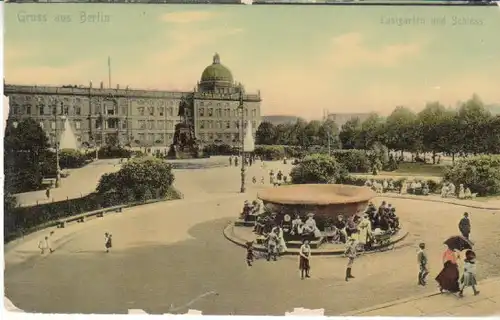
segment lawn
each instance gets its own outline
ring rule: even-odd
[[[398,169],[394,171],[390,172],[381,172],[381,175],[392,175],[396,176],[400,175],[405,176],[405,175],[418,176],[429,176],[442,177],[445,166],[440,164],[440,165],[427,164],[419,163],[405,163],[400,164]]]

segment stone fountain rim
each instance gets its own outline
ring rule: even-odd
[[[257,197],[262,201],[275,204],[294,205],[336,205],[367,202],[378,195],[374,191],[367,187],[338,184],[296,184],[290,185],[269,188],[257,193]],[[343,189],[342,190],[356,191],[358,193],[354,195],[325,194],[324,192],[329,190],[333,192]]]

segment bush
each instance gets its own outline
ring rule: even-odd
[[[118,146],[104,146],[106,147],[101,147],[98,151],[98,155],[99,159],[108,159],[125,158],[129,158],[131,157],[133,153],[131,150]],[[95,154],[95,150],[94,152],[89,152],[93,155]]]
[[[59,152],[59,160],[60,168],[65,169],[81,168],[82,167],[86,164],[89,159],[89,155],[82,153],[77,150],[68,149],[64,149]]]
[[[321,183],[341,183],[347,178],[348,174],[347,170],[332,157],[320,154],[314,154],[304,158],[301,162],[292,169],[290,175],[294,184]]]
[[[261,146],[256,146],[255,151],[254,149],[254,154],[260,157],[264,160],[269,161],[282,160],[285,156],[285,146],[275,145],[266,146],[268,145],[263,145]]]
[[[204,146],[204,147],[202,151],[204,155],[211,156],[224,155],[228,155],[226,156],[237,154],[239,151],[237,147],[234,147],[230,145],[224,144],[211,144]]]
[[[370,165],[370,161],[366,152],[362,150],[349,149],[351,150],[336,150],[331,153],[341,165],[342,164],[349,172],[356,173],[364,173],[369,172],[371,168]]]
[[[457,186],[461,184],[470,189],[473,193],[477,193],[479,196],[500,195],[500,155],[483,155],[464,159],[457,161],[454,166],[445,168],[444,173],[444,181],[451,182]]]
[[[160,159],[149,157],[136,158],[125,163],[119,171],[103,175],[100,180],[97,189],[98,194],[104,194],[113,193],[127,200],[132,194],[135,200],[142,200],[146,198],[151,198],[153,194],[157,194],[161,197],[164,197],[174,181],[174,177],[171,165]]]

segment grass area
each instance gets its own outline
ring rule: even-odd
[[[442,177],[445,166],[440,164],[440,165],[427,164],[419,163],[401,163],[398,169],[394,171],[390,172],[381,172],[380,175],[403,176],[408,176],[406,175],[415,176],[425,176]]]

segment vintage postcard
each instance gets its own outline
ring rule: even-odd
[[[333,316],[484,316],[496,314],[500,301],[500,219],[500,66],[498,62],[500,13],[497,7],[244,6],[66,5],[6,4],[5,8],[4,147],[5,299],[13,309],[31,313],[108,314],[146,314],[273,315],[312,313]]]

